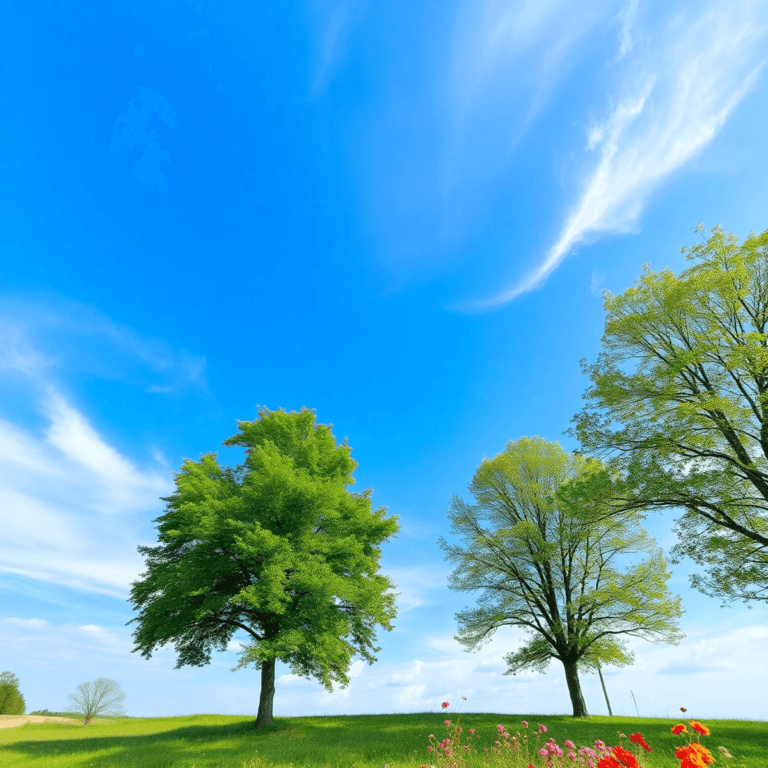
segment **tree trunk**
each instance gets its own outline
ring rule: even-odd
[[[600,679],[601,684],[604,694],[609,714],[609,716],[612,716],[612,711],[607,692],[604,682],[599,663],[598,664],[598,672]]]
[[[563,662],[565,670],[566,679],[573,708],[573,717],[587,717],[588,713],[581,689],[578,674],[578,669],[577,662]]]
[[[260,698],[257,719],[255,725],[255,729],[259,729],[273,724],[273,702],[275,691],[275,674],[276,660],[270,661],[262,661]]]

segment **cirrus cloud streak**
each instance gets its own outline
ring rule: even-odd
[[[542,262],[514,286],[490,298],[451,307],[468,311],[486,309],[501,305],[538,288],[578,244],[594,241],[600,234],[635,232],[649,197],[665,178],[696,156],[713,140],[741,101],[757,84],[766,60],[761,47],[768,25],[759,19],[753,4],[743,4],[736,8],[714,7],[693,23],[682,13],[671,19],[658,46],[637,52],[620,87],[621,96],[603,121],[590,127],[586,152],[599,151],[599,159],[587,175],[581,193],[565,221],[559,237]]]

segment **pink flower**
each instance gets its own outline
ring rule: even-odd
[[[544,725],[540,724],[539,725],[539,733],[546,732],[547,732],[547,728]]]
[[[563,745],[571,749],[575,749],[575,744],[570,740],[566,740]]]
[[[450,725],[450,721],[449,720],[445,720],[444,723],[447,727],[448,726]]]
[[[433,746],[431,745],[427,747],[428,751],[430,751],[430,753],[433,749]]]
[[[470,729],[470,734],[474,734],[475,732],[475,730],[474,729]]]
[[[522,725],[527,728],[528,724],[526,721],[522,721]]]
[[[572,752],[569,752],[567,755],[568,759],[572,761],[572,762],[576,760],[576,754]]]
[[[547,768],[553,768],[553,764],[551,760],[547,760],[546,763]]]
[[[549,754],[547,749],[541,747],[538,751],[542,758],[547,758]]]
[[[502,725],[497,725],[496,727],[499,732],[502,733],[504,732],[504,726]]]
[[[449,703],[447,702],[443,702],[442,705],[443,708],[447,708],[449,705]]]

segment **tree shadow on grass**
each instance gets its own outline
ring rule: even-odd
[[[226,765],[239,766],[258,757],[259,745],[288,727],[288,721],[281,723],[277,717],[273,726],[255,731],[253,718],[240,722],[217,725],[191,725],[153,733],[116,735],[100,735],[98,729],[82,728],[83,736],[63,739],[23,740],[5,743],[4,754],[24,758],[26,764],[44,766],[52,764],[74,768],[95,766],[120,768],[180,765],[190,768],[193,764],[198,768]],[[77,726],[66,725],[67,731]]]

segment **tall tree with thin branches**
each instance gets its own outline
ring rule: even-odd
[[[578,670],[599,670],[600,664],[627,665],[634,659],[617,636],[628,635],[678,644],[682,635],[674,622],[683,613],[680,596],[674,599],[667,594],[668,577],[662,552],[637,523],[642,516],[636,511],[598,523],[603,511],[603,499],[595,495],[576,516],[569,483],[601,469],[601,462],[567,454],[558,443],[550,444],[538,437],[509,441],[504,452],[481,463],[469,488],[478,503],[473,507],[454,495],[449,510],[452,531],[464,535],[468,547],[449,546],[441,536],[437,543],[448,552],[447,559],[459,564],[448,579],[451,588],[463,591],[484,590],[478,608],[457,613],[461,630],[456,640],[471,650],[485,642],[501,626],[523,627],[530,638],[517,652],[506,655],[509,675],[528,669],[544,673],[553,658],[562,663],[575,718],[588,715],[580,684]],[[615,558],[640,551],[651,552],[651,557],[622,573],[616,568]],[[481,519],[489,519],[491,529],[482,528]]]
[[[682,508],[684,512],[675,525],[680,541],[671,551],[673,565],[686,555],[709,572],[707,581],[693,573],[690,586],[709,596],[722,598],[724,607],[735,600],[768,601],[768,229],[741,242],[733,235],[715,226],[709,238],[686,251],[688,260],[701,260],[677,277],[667,268],[656,274],[645,263],[643,276],[620,296],[603,291],[604,307],[607,313],[602,351],[593,367],[581,360],[582,369],[594,383],[582,397],[589,402],[572,420],[573,426],[564,433],[579,439],[583,453],[603,458],[623,477],[607,504],[606,515],[619,514],[634,509]],[[597,475],[582,489],[587,499],[597,486],[611,483],[607,475]],[[637,360],[635,371],[622,371],[619,366]]]

